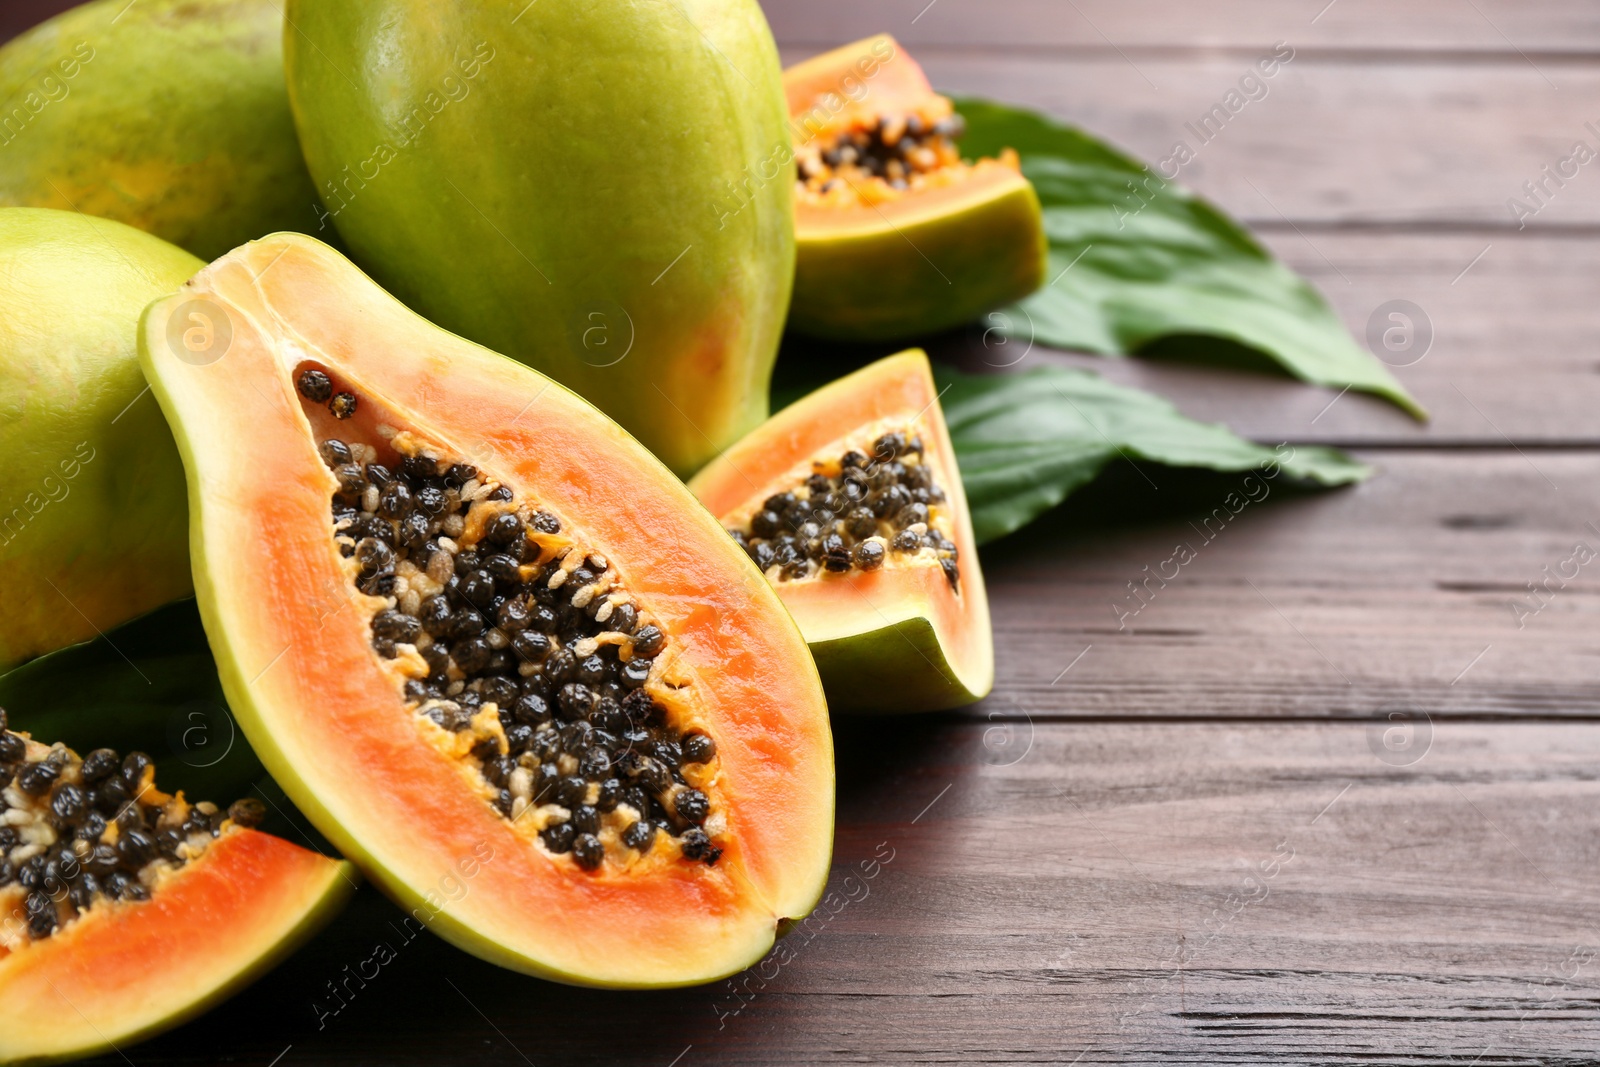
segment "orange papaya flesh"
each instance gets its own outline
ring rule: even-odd
[[[768,585],[668,468],[586,401],[537,373],[426,323],[318,241],[284,233],[234,250],[146,312],[140,358],[177,438],[189,480],[197,599],[229,701],[262,761],[309,819],[419,921],[475,955],[524,972],[578,984],[662,987],[710,980],[746,967],[769,949],[780,921],[810,912],[828,874],[833,818],[832,744],[821,687],[801,636]],[[226,348],[197,357],[182,341],[196,313],[228,336]]]
[[[881,34],[790,67],[783,75],[798,168],[795,192],[797,269],[789,324],[804,333],[846,340],[874,340],[931,332],[960,324],[1036,289],[1044,279],[1048,251],[1038,198],[1011,149],[990,160],[963,161],[957,143],[964,126],[949,99],[934,92],[921,68],[892,38]]]
[[[357,885],[355,868],[251,828],[265,814],[260,801],[242,800],[223,811],[207,801],[196,804],[157,789],[149,757],[131,752],[125,761],[107,748],[80,757],[62,744],[44,745],[19,732],[0,734],[5,849],[0,860],[0,1062],[49,1063],[117,1048],[178,1024],[237,991],[298,947],[342,907]]]
[[[960,476],[926,356],[918,349],[884,359],[818,390],[775,415],[698,474],[689,486],[764,571],[807,637],[834,710],[914,711],[952,707],[981,699],[993,685],[993,646],[986,594]]]

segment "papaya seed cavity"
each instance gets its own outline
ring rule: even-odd
[[[878,570],[890,558],[926,557],[937,560],[952,589],[959,591],[958,548],[951,538],[944,491],[923,455],[924,445],[918,434],[896,429],[877,436],[870,457],[852,449],[835,461],[815,461],[812,474],[792,489],[768,496],[745,523],[728,531],[772,582],[814,579],[826,573]]]
[[[684,860],[715,865],[723,851],[713,840],[721,825],[708,768],[717,748],[709,734],[679,726],[676,714],[647,691],[654,665],[669,648],[669,636],[627,590],[606,557],[581,545],[581,533],[475,464],[445,457],[409,433],[380,428],[381,445],[329,436],[317,448],[337,483],[331,502],[331,534],[358,590],[387,602],[369,618],[370,643],[378,657],[394,665],[402,696],[440,748],[472,769],[488,802],[505,818],[536,831],[540,847],[591,872],[611,861],[622,866],[668,842]],[[358,399],[321,370],[305,369],[296,376],[296,387],[309,405],[324,405],[338,419],[341,396],[353,415]]]

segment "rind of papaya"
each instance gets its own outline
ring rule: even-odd
[[[967,686],[953,666],[932,622],[922,615],[915,615],[897,622],[839,638],[814,642],[810,646],[834,711],[915,712],[946,709],[973,703],[987,694]]]
[[[821,209],[801,209],[797,224],[797,269],[789,325],[799,332],[826,339],[872,341],[932,333],[959,326],[1037,289],[1045,277],[1047,254],[1040,201],[1031,184],[1018,173],[996,166],[993,180],[971,180],[943,195],[935,209],[919,209],[913,193],[899,206],[889,205],[881,216],[854,209],[849,219],[829,220]]]
[[[55,1063],[124,1047],[185,1022],[231,996],[286,958],[332,919],[354,893],[359,877],[354,867],[254,830],[234,829],[213,843],[202,856],[167,876],[148,902],[100,904],[52,937],[0,957],[0,1061],[12,1065]]]
[[[573,984],[654,988],[710,981],[746,967],[768,951],[780,920],[807,914],[821,895],[829,868],[833,820],[832,743],[820,681],[793,620],[736,546],[663,464],[592,406],[536,372],[439,329],[399,303],[330,248],[301,235],[280,234],[243,247],[211,265],[176,295],[146,310],[140,361],[171,423],[188,475],[197,602],[230,705],[263,763],[310,821],[423,925],[475,955],[515,970]],[[372,607],[351,585],[329,531],[328,506],[335,486],[291,379],[304,359],[318,362],[361,398],[360,418],[387,419],[430,438],[447,454],[468,456],[583,534],[674,642],[705,728],[716,738],[724,853],[715,867],[666,858],[639,871],[606,865],[592,874],[546,851],[495,811],[455,761],[427,742],[393,675],[373,652],[364,619]],[[229,340],[209,355],[185,352],[174,330],[184,308],[198,308]]]

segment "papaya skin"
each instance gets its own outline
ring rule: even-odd
[[[914,218],[849,229],[801,224],[791,326],[798,332],[825,339],[851,341],[892,340],[955,328],[976,320],[986,312],[1029,294],[1043,283],[1047,260],[1040,202],[1032,185],[1018,175],[1016,179],[940,210]]]
[[[543,371],[600,407],[682,475],[695,469],[766,416],[769,379],[793,278],[792,161],[776,48],[756,0],[691,0],[657,3],[545,0],[531,5],[438,5],[421,0],[288,0],[285,51],[291,101],[308,164],[353,260],[429,320]]]
[[[113,221],[44,208],[0,208],[0,430],[0,581],[9,598],[0,620],[0,665],[9,665],[85,639],[191,592],[183,467],[161,411],[150,395],[136,356],[138,319],[145,304],[171,291],[202,266],[198,259],[158,238]]]
[[[95,0],[50,19],[0,48],[0,183],[0,204],[72,209],[128,223],[209,259],[251,238],[282,229],[318,230],[317,198],[299,151],[283,80],[281,3],[267,0]]]
[[[981,699],[988,691],[971,689],[955,669],[931,621],[919,614],[896,623],[846,637],[813,642],[809,645],[830,696],[830,708],[837,712],[919,712],[963,706]]]

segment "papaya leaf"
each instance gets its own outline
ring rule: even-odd
[[[145,751],[156,760],[159,785],[166,791],[184,790],[193,800],[209,799],[223,806],[247,794],[266,775],[230,713],[193,599],[172,603],[94,639],[30,661],[0,677],[0,707],[6,708],[12,729],[27,731],[44,743],[62,742],[82,754],[99,747]]]
[[[1039,193],[1051,252],[1045,286],[992,320],[1044,344],[1108,355],[1134,353],[1163,340],[1222,339],[1266,355],[1292,375],[1322,386],[1357,389],[1384,397],[1419,419],[1427,415],[1382,363],[1356,344],[1322,296],[1312,286],[1274,258],[1241,227],[1208,202],[1084,132],[1032,112],[982,100],[962,99],[957,104],[968,125],[961,148],[970,157],[991,156],[1008,146],[1020,152],[1022,169]],[[1218,350],[1215,342],[1192,353],[1202,360]],[[1170,342],[1161,349],[1176,355]]]
[[[1283,477],[1304,485],[1330,487],[1363,481],[1371,469],[1332,448],[1286,445],[1271,448],[1242,439],[1222,425],[1197,422],[1182,415],[1169,402],[1153,394],[1112,384],[1087,371],[1050,367],[1012,374],[971,375],[940,366],[934,367],[978,542],[989,541],[1022,527],[1094,478],[1106,465],[1118,459],[1221,471],[1261,471],[1264,478]]]

